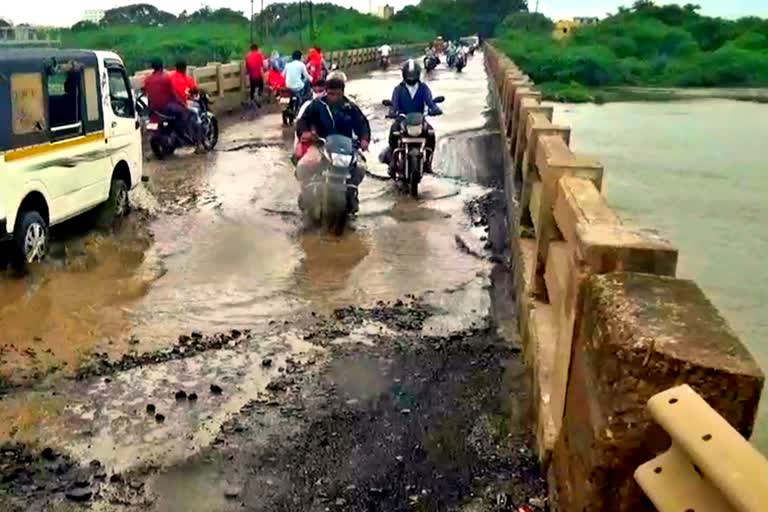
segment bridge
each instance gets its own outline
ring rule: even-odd
[[[461,76],[442,68],[428,79],[436,93],[446,95],[445,116],[434,120],[440,140],[436,176],[426,176],[418,202],[395,192],[382,167],[369,157],[369,174],[361,189],[361,211],[351,231],[338,239],[303,230],[295,209],[296,186],[288,160],[293,134],[282,130],[277,112],[241,111],[247,93],[240,63],[213,63],[190,70],[223,116],[221,148],[209,156],[180,155],[165,162],[147,161],[150,183],[132,198],[139,212],[113,234],[93,234],[68,225],[58,235],[52,263],[36,270],[42,278],[0,281],[0,330],[6,337],[0,369],[2,398],[0,509],[14,511],[41,505],[90,501],[105,510],[506,510],[617,511],[759,511],[768,503],[765,459],[748,444],[765,376],[746,349],[696,283],[676,278],[678,251],[654,232],[624,224],[606,202],[601,162],[570,150],[571,128],[560,125],[528,76],[491,46]],[[388,123],[379,104],[399,78],[398,69],[370,72],[374,48],[336,52],[329,57],[351,73],[349,92],[364,109],[376,134],[373,155],[385,145]],[[145,72],[131,78],[137,88]]]

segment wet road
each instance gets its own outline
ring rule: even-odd
[[[250,115],[226,120],[218,151],[201,157],[183,153],[166,162],[148,161],[149,184],[133,198],[139,210],[113,233],[95,233],[81,222],[58,229],[53,258],[24,277],[0,276],[0,387],[0,442],[16,447],[0,461],[0,472],[38,476],[44,482],[5,489],[9,508],[27,500],[45,510],[74,487],[90,489],[96,509],[228,510],[241,504],[251,510],[327,510],[328,500],[342,510],[402,510],[403,503],[422,504],[420,510],[442,510],[472,497],[478,475],[462,466],[483,467],[482,460],[517,460],[523,452],[527,466],[534,467],[522,418],[519,433],[504,431],[520,452],[466,455],[436,488],[462,488],[464,494],[439,497],[420,489],[382,498],[375,485],[362,497],[347,484],[347,497],[316,499],[296,487],[272,485],[253,459],[270,460],[288,476],[302,464],[287,461],[289,432],[305,437],[324,424],[319,411],[345,411],[358,419],[342,421],[356,448],[376,452],[379,441],[357,422],[362,410],[377,424],[389,413],[381,401],[413,379],[411,393],[425,402],[422,428],[433,431],[436,416],[458,424],[434,453],[462,443],[479,418],[501,429],[502,418],[523,417],[523,374],[515,353],[496,333],[492,304],[493,239],[489,242],[488,212],[482,208],[500,171],[498,141],[489,121],[487,85],[481,57],[476,57],[462,76],[441,68],[430,80],[434,93],[447,96],[444,116],[433,121],[440,138],[435,176],[425,176],[418,201],[396,191],[376,157],[386,142],[388,124],[381,102],[399,79],[399,71],[375,72],[350,81],[348,91],[370,118],[375,138],[369,159],[371,174],[361,186],[361,211],[342,238],[304,230],[296,203],[298,190],[288,158],[293,136],[281,127],[279,114]],[[417,398],[406,408],[397,399],[389,404],[400,421],[391,421],[401,443],[421,435],[401,416],[419,408]],[[46,480],[50,467],[29,469],[44,446],[74,469],[59,469],[53,484]],[[307,445],[304,464],[316,457],[315,470],[328,458]],[[248,481],[272,490],[243,497]],[[350,457],[349,448],[334,434],[329,445]],[[509,467],[493,468],[494,479],[513,479]],[[251,481],[231,474],[233,468],[250,467]],[[109,485],[99,485],[107,475],[132,475],[130,485],[113,476]],[[517,390],[521,395],[511,405],[501,389]],[[537,475],[520,480],[540,493]],[[92,462],[89,473],[78,480],[78,466]],[[506,437],[493,448],[510,451]],[[424,470],[422,459],[413,462],[413,471]],[[392,458],[400,466],[407,453]],[[280,452],[264,455],[265,446]],[[485,377],[471,385],[479,371]],[[297,407],[305,413],[285,414]],[[441,376],[450,367],[454,376]]]

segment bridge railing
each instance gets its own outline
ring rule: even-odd
[[[232,110],[240,106],[247,96],[249,89],[247,75],[243,61],[234,61],[230,63],[223,63],[213,62],[201,67],[189,67],[188,72],[196,81],[201,89],[214,99],[214,109],[218,112]],[[359,66],[375,62],[378,58],[378,48],[371,47],[367,48],[328,52],[326,56],[329,65],[336,64],[341,69],[347,70]],[[131,85],[134,90],[140,89],[147,75],[151,74],[151,70],[142,70],[134,74],[131,78]],[[398,45],[393,47],[393,55],[400,55],[424,45]]]
[[[491,45],[485,51],[504,147],[510,233],[521,340],[526,360],[531,369],[539,457],[549,476],[551,498],[561,511],[622,511],[653,510],[633,477],[636,468],[670,447],[670,436],[654,422],[645,405],[651,397],[677,385],[688,384],[745,438],[751,435],[764,377],[756,362],[700,288],[690,280],[676,279],[678,250],[654,232],[624,224],[606,202],[603,186],[604,167],[595,157],[576,153],[570,148],[571,128],[556,123],[552,107],[542,104],[542,96],[528,76]],[[677,417],[677,428],[691,432],[696,426]]]

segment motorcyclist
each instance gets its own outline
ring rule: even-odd
[[[284,70],[283,75],[286,80],[286,86],[290,91],[302,99],[312,79],[305,64],[302,60],[302,55],[301,51],[297,50],[292,53],[292,61],[286,65]]]
[[[194,115],[187,107],[186,101],[182,101],[177,94],[170,76],[164,70],[162,59],[153,59],[151,65],[153,72],[145,80],[143,88],[148,100],[150,110],[157,112],[162,115],[173,118],[174,124],[182,135],[186,132],[196,145],[196,152],[200,153],[205,152],[197,125],[194,121]]]
[[[296,123],[298,136],[302,145],[313,144],[318,138],[325,138],[336,134],[357,139],[361,151],[367,151],[370,143],[371,131],[368,120],[359,107],[345,95],[345,82],[342,78],[342,74],[331,73],[326,84],[326,92],[325,96],[314,99],[305,110]],[[357,167],[351,170],[350,184],[357,186],[361,183],[364,177],[364,169]],[[358,211],[358,199],[355,194],[352,205],[352,212]]]
[[[323,55],[322,50],[319,46],[314,46],[309,51],[307,57],[307,68],[309,73],[312,78],[311,83],[313,84],[320,80],[327,80],[328,66]]]
[[[312,87],[313,95],[312,99],[305,101],[298,111],[297,118],[301,118],[314,99],[324,98],[326,91],[326,80],[321,79],[314,83]],[[297,134],[295,138],[294,150],[294,161],[297,161],[306,154],[311,142],[310,143],[302,144]]]
[[[201,125],[199,104],[194,101],[190,101],[199,93],[197,84],[194,78],[187,74],[187,64],[185,60],[181,59],[176,62],[175,70],[168,74],[173,86],[177,97],[188,109],[193,115],[191,119],[193,123],[190,129],[193,133],[191,134],[194,140],[202,140],[202,129]]]
[[[395,87],[393,91],[389,116],[397,118],[390,129],[389,140],[389,146],[381,156],[381,161],[390,165],[390,174],[394,174],[393,160],[392,156],[399,143],[400,121],[397,117],[401,115],[407,115],[413,113],[426,113],[433,116],[441,115],[442,111],[434,101],[431,90],[428,85],[421,81],[421,69],[419,65],[413,58],[403,64],[402,71],[403,81]],[[428,125],[426,146],[429,150],[425,165],[426,172],[431,172],[432,157],[436,144],[436,138],[433,128]]]
[[[389,61],[390,56],[392,52],[392,47],[389,45],[385,43],[385,44],[381,46],[378,50],[379,53],[381,58],[386,60]]]
[[[270,69],[267,75],[267,81],[268,85],[271,90],[273,95],[279,96],[282,90],[286,88],[286,81],[282,71],[280,68],[280,62],[274,61],[270,64]]]

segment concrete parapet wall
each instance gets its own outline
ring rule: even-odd
[[[754,359],[695,283],[675,278],[679,251],[652,231],[625,225],[608,205],[603,192],[604,167],[597,159],[570,150],[571,128],[557,124],[551,107],[543,104],[536,86],[511,60],[489,45],[485,53],[504,149],[514,287],[523,349],[531,371],[535,406],[534,421],[540,460],[549,475],[553,509],[571,512],[654,510],[633,477],[636,468],[670,447],[670,437],[654,422],[645,403],[654,395],[677,385],[688,384],[745,437],[751,434],[764,377]]]
[[[243,61],[235,61],[227,64],[217,63],[210,63],[202,67],[189,67],[188,73],[195,78],[200,87],[213,99],[212,110],[218,114],[230,112],[240,107],[247,98],[249,91],[249,85]],[[336,64],[341,70],[349,70],[355,67],[373,63],[378,59],[378,48],[367,48],[329,52],[326,56],[329,65]],[[138,91],[143,85],[144,80],[151,70],[143,70],[135,73],[130,79],[132,88]],[[423,45],[395,45],[393,49],[393,55],[402,55],[410,51],[423,47]]]

